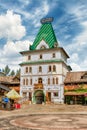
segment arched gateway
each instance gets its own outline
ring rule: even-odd
[[[34,93],[33,98],[33,102],[37,104],[43,104],[41,103],[45,102],[45,96],[43,90],[36,90]]]

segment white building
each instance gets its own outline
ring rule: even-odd
[[[70,71],[70,68],[71,67],[67,66],[67,58],[69,58],[69,57],[63,48],[59,46],[51,23],[50,18],[46,18],[48,19],[42,19],[42,25],[33,43],[30,47],[30,49],[26,51],[20,52],[23,56],[24,59],[22,63],[20,64],[21,68],[21,78],[20,91],[20,95],[29,97],[29,100],[31,100],[33,104],[34,103],[50,102],[63,103],[64,95],[63,96],[64,90],[64,88],[63,83],[67,72]]]

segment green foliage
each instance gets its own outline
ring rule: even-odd
[[[3,70],[2,71],[7,75],[5,76],[9,75],[10,69],[8,65],[7,64]]]
[[[22,70],[18,69],[16,72],[16,76],[20,76],[20,71]]]
[[[15,76],[15,71],[13,69],[10,73],[10,76]]]
[[[18,69],[15,73],[15,71],[10,69],[8,65],[6,65],[4,69],[1,71],[4,72],[6,76],[20,76],[20,69]]]
[[[70,104],[71,99],[72,101],[72,96],[67,96],[66,99],[67,104]]]

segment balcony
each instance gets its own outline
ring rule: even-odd
[[[34,88],[35,90],[38,89],[43,89],[43,84],[41,83],[37,83],[39,84],[34,84]]]

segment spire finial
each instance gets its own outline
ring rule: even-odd
[[[50,18],[42,18],[40,21],[42,24],[49,23],[53,21],[53,17],[48,17]]]

